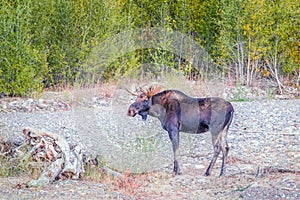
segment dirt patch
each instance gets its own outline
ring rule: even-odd
[[[25,181],[30,179],[26,177],[0,179],[0,195],[1,199],[31,199],[71,199],[69,198],[80,199],[84,198],[93,199],[300,199],[300,176],[296,174],[286,173],[276,173],[263,177],[255,177],[255,174],[250,173],[230,174],[223,178],[219,178],[214,175],[210,177],[205,177],[201,171],[191,168],[185,170],[185,175],[173,176],[167,172],[159,172],[137,176],[129,181],[129,177],[126,183],[122,183],[112,179],[104,179],[100,182],[84,180],[70,180],[60,181],[42,188],[22,188]]]
[[[197,135],[181,134],[180,150],[183,175],[172,176],[171,145],[167,135],[160,126],[152,122],[142,123],[139,118],[129,119],[125,117],[126,112],[118,106],[115,110],[110,102],[95,99],[96,106],[91,113],[90,110],[77,112],[65,111],[61,112],[41,111],[29,113],[25,112],[0,113],[1,127],[0,132],[16,138],[23,126],[32,126],[38,128],[42,128],[62,134],[72,141],[80,139],[93,150],[101,152],[102,147],[109,153],[114,161],[124,161],[146,165],[156,171],[137,175],[128,175],[127,179],[120,181],[109,178],[93,181],[85,179],[59,181],[41,188],[26,188],[25,183],[33,177],[0,178],[0,199],[81,199],[85,198],[92,199],[300,199],[300,176],[297,171],[300,167],[299,147],[300,109],[300,100],[263,100],[248,102],[237,102],[233,103],[235,110],[235,117],[228,135],[230,149],[226,177],[218,178],[221,164],[219,159],[210,177],[203,176],[212,156],[212,146],[209,134]],[[144,141],[151,136],[152,141],[162,141],[161,146],[163,150],[153,153],[152,157],[147,157],[144,149],[150,145]],[[128,146],[133,146],[140,152],[134,152],[132,157],[121,157],[115,149],[129,150]],[[144,135],[139,130],[149,129],[150,136]],[[128,142],[120,146],[119,141],[123,141],[128,137]],[[136,143],[137,135],[141,139]],[[137,153],[141,158],[137,159]],[[106,140],[99,140],[106,137]],[[126,101],[124,105],[129,105]],[[116,162],[116,166],[120,164]]]

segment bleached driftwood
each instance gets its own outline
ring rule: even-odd
[[[45,169],[37,180],[32,180],[27,183],[27,186],[30,187],[37,187],[45,185],[51,183],[55,180],[56,176],[57,178],[61,172],[64,161],[64,159],[62,158],[60,158],[51,163],[49,167]]]
[[[24,136],[25,134],[26,140],[34,147],[25,155],[24,155],[23,159],[27,159],[31,156],[36,159],[42,159],[50,161],[51,163],[42,173],[38,180],[34,180],[30,181],[27,185],[32,187],[36,187],[41,186],[45,184],[52,183],[56,178],[62,179],[69,178],[74,179],[78,179],[81,173],[84,173],[84,169],[83,156],[82,148],[78,145],[72,148],[71,149],[68,143],[64,137],[54,133],[37,130],[29,127],[25,127],[23,131]]]
[[[23,129],[23,134],[25,135],[26,139],[32,147],[30,151],[25,154],[21,151],[18,150],[18,155],[22,157],[22,160],[27,160],[28,158],[32,158],[36,161],[45,161],[50,162],[49,166],[43,170],[40,176],[37,180],[32,180],[27,183],[27,186],[32,187],[38,187],[47,184],[51,183],[57,179],[78,179],[85,172],[84,167],[84,162],[92,161],[98,163],[97,158],[93,159],[84,159],[83,150],[80,145],[78,145],[71,147],[70,146],[64,137],[54,133],[43,131],[28,127]],[[102,168],[105,173],[110,174],[115,177],[122,178],[123,175],[105,166],[100,168]]]

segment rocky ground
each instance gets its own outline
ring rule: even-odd
[[[172,155],[171,144],[166,133],[162,130],[158,121],[150,117],[145,124],[139,117],[133,118],[126,117],[126,110],[131,100],[125,95],[120,95],[118,99],[99,97],[93,97],[90,101],[84,100],[79,102],[77,98],[73,99],[48,95],[35,99],[0,99],[0,136],[8,140],[20,141],[24,139],[21,133],[22,128],[27,126],[59,133],[65,136],[71,144],[78,143],[84,146],[88,153],[99,156],[108,166],[121,172],[127,176],[126,180],[120,182],[106,177],[100,181],[83,179],[59,181],[42,188],[30,188],[18,187],[33,177],[0,178],[0,199],[80,199],[84,198],[95,199],[300,199],[300,99],[284,100],[258,99],[254,101],[240,102],[233,102],[235,110],[235,117],[228,134],[228,141],[230,145],[229,159],[227,165],[227,176],[219,179],[220,164],[218,160],[211,177],[204,177],[205,169],[208,165],[212,156],[212,149],[210,135],[206,134],[199,135],[181,134],[181,162],[183,175],[177,176],[172,176]],[[139,173],[132,176],[128,175],[129,172]]]

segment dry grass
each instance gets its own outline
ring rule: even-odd
[[[38,163],[34,162],[33,163],[31,159],[25,159],[27,160],[22,159],[22,157],[17,156],[16,149],[17,145],[12,142],[8,141],[5,141],[3,137],[0,140],[0,177],[4,177],[25,176],[32,176],[33,178],[37,178],[42,171],[44,167],[42,163]],[[18,151],[27,152],[26,146],[21,145]]]
[[[129,170],[123,173],[121,177],[116,177],[111,174],[106,173],[101,167],[98,167],[90,165],[86,166],[86,171],[85,175],[82,180],[84,180],[102,183],[106,185],[108,190],[111,192],[117,191],[122,193],[124,195],[133,196],[131,195],[136,195],[140,188],[146,185],[148,177],[150,176],[150,172],[149,174],[134,174],[129,171]]]

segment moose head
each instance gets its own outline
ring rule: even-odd
[[[126,90],[133,95],[137,97],[134,103],[131,104],[128,110],[128,116],[134,117],[137,113],[138,114],[143,118],[141,119],[146,120],[149,113],[149,110],[152,104],[152,102],[151,97],[160,92],[161,88],[160,86],[152,86],[145,90],[141,88],[139,89],[139,93],[137,94],[130,92],[127,88]]]

